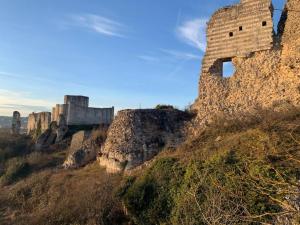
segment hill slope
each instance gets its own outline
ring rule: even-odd
[[[273,111],[265,111],[255,115],[244,117],[243,121],[220,119],[216,121],[199,136],[188,141],[178,149],[162,151],[154,160],[126,175],[119,174],[109,175],[96,162],[82,169],[65,171],[59,167],[66,155],[66,151],[62,149],[48,153],[31,152],[30,142],[22,137],[18,140],[14,139],[9,144],[8,137],[0,138],[1,158],[0,219],[1,224],[142,224],[279,224],[299,224],[300,193],[299,189],[300,171],[300,110],[290,110],[285,113],[277,113]]]

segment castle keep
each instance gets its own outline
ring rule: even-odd
[[[89,98],[84,96],[74,96],[66,95],[64,98],[64,104],[58,104],[52,109],[52,114],[49,112],[31,113],[28,118],[27,133],[32,134],[37,130],[42,133],[51,128],[51,122],[59,126],[59,121],[63,118],[67,126],[87,126],[110,125],[114,117],[114,107],[110,108],[93,108],[89,107]]]
[[[214,14],[208,24],[207,33],[207,48],[202,68],[204,72],[210,72],[218,75],[222,75],[223,66],[223,62],[230,61],[234,57],[241,56],[245,56],[253,52],[271,49],[273,45],[273,30],[272,11],[273,9],[271,0],[241,0],[240,4],[222,8],[215,13]]]
[[[64,98],[64,104],[57,104],[52,110],[52,121],[57,121],[60,115],[64,115],[67,125],[93,125],[106,124],[106,125],[111,123],[114,117],[114,107],[110,108],[93,108],[89,107],[89,98],[84,96],[74,96],[66,95]]]

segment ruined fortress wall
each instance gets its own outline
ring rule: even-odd
[[[217,11],[212,17],[208,24],[207,33],[207,48],[205,56],[203,60],[202,71],[214,73],[216,75],[222,75],[223,62],[237,56],[244,56],[250,53],[264,50],[271,49],[273,45],[273,32],[272,9],[272,5],[271,0],[242,0],[240,4],[234,5],[229,7],[225,7]]]
[[[68,107],[67,124],[70,125],[82,125],[103,124],[110,124],[112,121],[114,117],[114,108],[98,108],[82,107],[77,105],[71,104]]]
[[[174,147],[183,141],[182,127],[184,123],[189,117],[187,113],[179,110],[171,109],[167,110],[145,109],[138,110],[125,110],[119,111],[116,117],[110,126],[105,144],[102,146],[101,153],[98,159],[100,165],[106,167],[107,172],[119,172],[123,170],[129,170],[151,159],[156,155],[165,147]]]
[[[106,124],[110,124],[114,117],[114,108],[93,108],[89,107],[89,98],[84,96],[75,96],[65,95],[64,100],[65,104],[58,104],[53,108],[52,113],[53,114],[52,121],[58,121],[59,115],[63,114],[65,118],[68,125],[85,125]]]
[[[42,112],[40,113],[35,113],[29,114],[28,121],[27,129],[27,133],[29,134],[33,132],[39,128],[40,125],[41,132],[43,132],[48,129],[49,129],[51,120],[51,113],[49,112]]]
[[[232,60],[236,70],[233,76],[229,78],[218,76],[212,71],[202,71],[199,88],[199,96],[193,106],[194,109],[198,111],[196,122],[196,127],[202,127],[220,114],[228,116],[254,111],[261,108],[277,108],[281,105],[296,106],[300,106],[300,26],[299,13],[294,12],[299,10],[300,4],[300,0],[289,0],[287,3],[287,10],[283,15],[280,22],[280,32],[279,39],[281,39],[281,47],[275,45],[273,49],[258,51],[243,57],[239,56],[233,57]]]

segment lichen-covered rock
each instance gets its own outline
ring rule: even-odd
[[[72,139],[71,144],[69,149],[69,153],[63,165],[63,167],[67,169],[72,168],[78,168],[84,166],[92,161],[96,160],[97,155],[100,149],[101,145],[104,141],[106,136],[106,130],[108,129],[102,129],[101,131],[97,130],[93,131],[80,131],[76,133],[72,136]]]
[[[100,165],[105,166],[108,172],[117,172],[131,169],[138,166],[151,159],[158,154],[160,150],[167,146],[170,147],[174,147],[183,141],[184,137],[182,129],[184,122],[191,117],[188,113],[178,110],[168,109],[164,110],[148,109],[143,110],[126,110],[120,111],[111,125],[109,130],[107,139],[98,158]]]

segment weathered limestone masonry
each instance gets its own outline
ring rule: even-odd
[[[219,10],[212,18],[208,24],[207,35],[208,42],[207,51],[203,63],[203,67],[199,85],[199,96],[193,106],[197,113],[197,117],[194,127],[194,132],[197,133],[197,129],[210,122],[215,116],[220,114],[229,116],[251,111],[260,108],[266,108],[273,107],[277,105],[288,104],[291,106],[300,106],[300,18],[300,0],[288,0],[285,11],[282,16],[279,26],[279,32],[277,36],[273,36],[272,25],[272,6],[270,0],[242,0],[241,4]],[[222,73],[221,64],[225,61],[231,59],[235,67],[236,71],[232,77],[228,78],[222,77]]]
[[[42,112],[38,113],[33,113],[29,114],[28,118],[27,131],[28,134],[31,134],[38,129],[40,129],[41,134],[42,133],[48,129],[49,129],[51,120],[51,113],[49,112]]]
[[[53,108],[52,113],[52,121],[57,121],[60,114],[64,115],[66,119],[67,125],[89,125],[110,124],[114,117],[114,107],[110,108],[93,108],[89,107],[89,98],[84,96],[70,96],[68,95],[64,97],[64,104],[58,104]]]
[[[129,170],[153,158],[163,147],[175,147],[183,141],[184,136],[182,130],[184,122],[188,120],[190,115],[183,111],[171,109],[163,110],[146,109],[142,110],[124,110],[119,112],[109,129],[106,141],[101,150],[101,153],[98,159],[101,166],[105,166],[108,172],[119,172],[125,170]]]
[[[208,24],[207,33],[207,49],[203,63],[202,70],[205,72],[210,72],[216,75],[222,75],[223,63],[232,59],[231,58],[239,56],[246,56],[250,53],[258,51],[271,49],[273,45],[273,32],[272,9],[272,5],[271,0],[241,0],[241,3],[233,6],[223,8],[217,11],[212,17]]]

